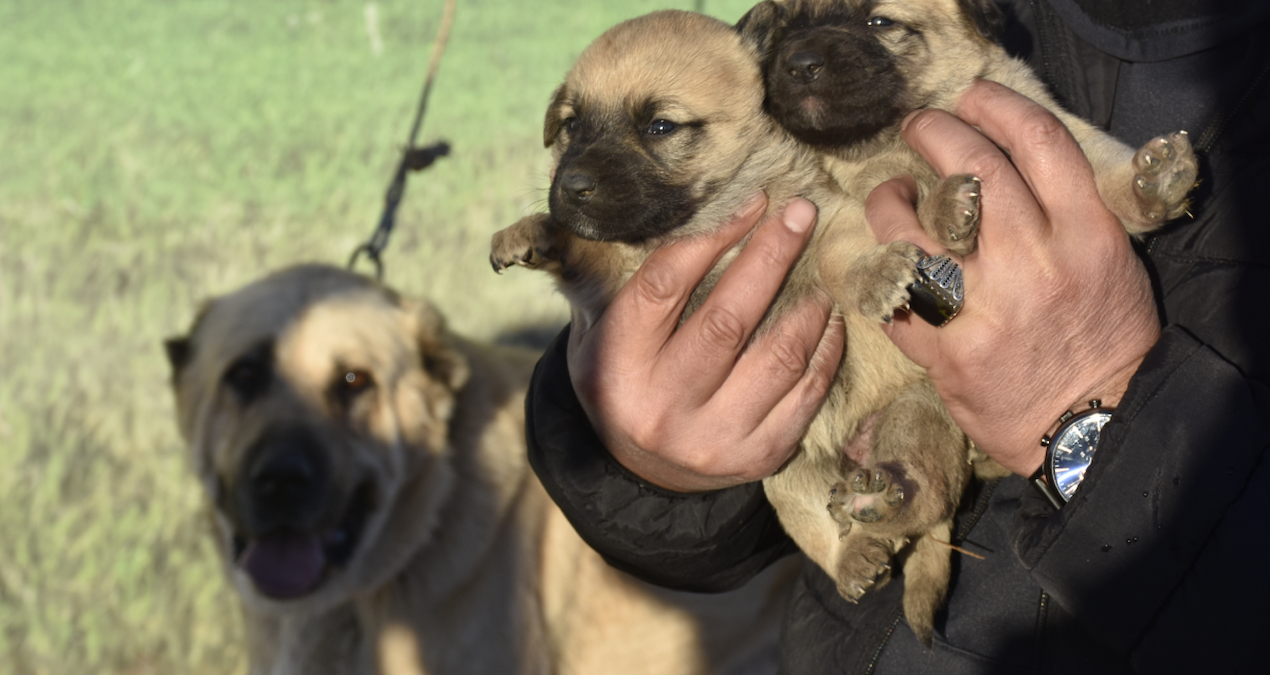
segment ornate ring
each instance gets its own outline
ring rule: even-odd
[[[910,311],[937,328],[944,326],[956,316],[963,307],[964,295],[963,275],[960,266],[946,255],[924,256],[916,264],[917,279],[906,287],[910,294],[909,307]]]

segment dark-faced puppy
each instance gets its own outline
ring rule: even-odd
[[[572,304],[575,330],[587,329],[651,251],[665,242],[716,228],[760,187],[775,209],[797,194],[811,199],[819,208],[818,228],[802,259],[793,267],[760,332],[794,303],[811,294],[827,293],[843,308],[861,307],[863,298],[893,298],[913,276],[912,258],[894,278],[863,272],[856,261],[881,254],[864,221],[863,200],[842,192],[813,148],[796,140],[766,112],[759,49],[749,36],[712,18],[667,10],[628,21],[606,32],[584,51],[553,98],[545,119],[545,141],[555,161],[549,201],[552,212],[528,217],[494,236],[491,260],[497,271],[516,264],[550,271]],[[848,346],[828,398],[791,462],[763,485],[785,528],[807,555],[836,580],[842,595],[853,600],[888,578],[895,553],[904,551],[905,610],[915,630],[927,640],[949,578],[950,553],[951,516],[969,477],[968,440],[953,424],[922,370],[903,357],[878,327],[876,315],[844,311]],[[687,311],[693,311],[732,258],[728,255],[696,291]]]
[[[899,140],[899,123],[911,111],[923,108],[955,109],[958,100],[976,78],[994,80],[1024,94],[1054,112],[1078,140],[1094,167],[1101,196],[1131,234],[1145,233],[1186,212],[1188,192],[1194,184],[1198,166],[1185,131],[1151,139],[1137,153],[1113,137],[1061,109],[1024,63],[1009,56],[995,40],[1004,19],[993,0],[764,0],[743,17],[737,27],[761,48],[766,90],[765,108],[794,136],[828,156],[831,171],[849,194],[862,197],[883,179],[902,174],[915,175],[922,193],[920,217],[928,232],[955,253],[972,251],[978,222],[978,190],[972,176],[952,176],[941,182],[931,169]]]

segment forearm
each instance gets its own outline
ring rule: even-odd
[[[1264,570],[1270,559],[1270,542],[1257,534],[1264,529],[1263,515],[1270,510],[1270,469],[1263,461],[1270,444],[1270,395],[1184,331],[1171,327],[1148,356],[1103,434],[1098,453],[1074,499],[1056,514],[1039,500],[1025,500],[1015,526],[1015,551],[1049,595],[1109,646],[1131,657],[1143,672],[1227,672],[1267,661],[1257,639],[1268,628],[1266,614],[1258,609],[1270,596]]]
[[[579,534],[614,566],[652,582],[672,588],[711,592],[738,587],[773,561],[794,550],[757,482],[711,492],[683,494],[659,488],[627,471],[610,456],[593,430],[571,386],[566,362],[567,328],[547,350],[535,371],[526,406],[526,429],[531,463],[551,497],[558,503]]]

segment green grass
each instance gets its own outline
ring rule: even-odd
[[[0,672],[18,674],[242,672],[238,614],[207,537],[200,493],[176,433],[161,339],[186,329],[200,302],[295,261],[343,262],[371,233],[413,113],[440,14],[441,0],[406,2],[155,0],[0,0],[0,451]],[[458,331],[486,339],[512,327],[561,323],[566,309],[541,274],[493,275],[486,261],[490,234],[540,207],[547,166],[539,129],[547,98],[581,48],[615,21],[661,7],[693,8],[698,2],[462,1],[421,136],[423,142],[445,138],[453,155],[411,179],[386,259],[386,282],[438,302]],[[731,22],[749,2],[706,2],[706,10]],[[383,51],[373,51],[365,16],[375,6]]]

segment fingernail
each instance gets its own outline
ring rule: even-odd
[[[912,119],[923,111],[923,109],[918,109],[911,112],[905,116],[901,122],[900,127],[901,131],[904,131],[910,123]]]
[[[752,215],[761,205],[764,202],[765,194],[761,189],[751,195],[746,200],[734,213],[732,218],[737,219]]]
[[[793,232],[801,234],[807,231],[814,224],[816,217],[816,209],[811,203],[805,200],[799,199],[787,204],[782,215],[782,222]]]

